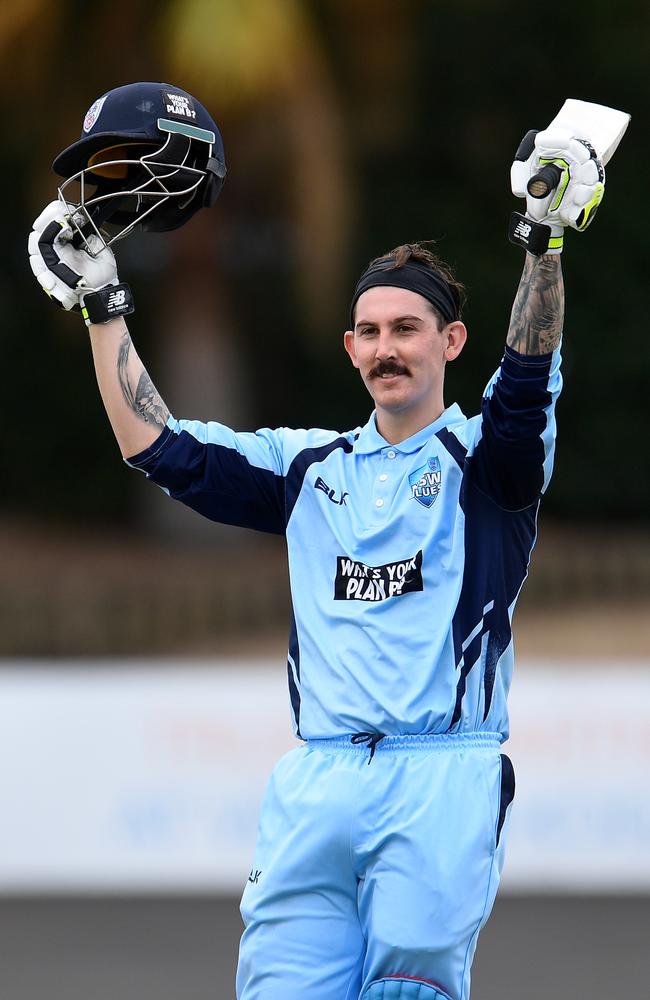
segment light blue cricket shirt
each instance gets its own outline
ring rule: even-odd
[[[398,445],[390,445],[378,434],[373,413],[366,426],[347,432],[279,428],[240,434],[220,424],[171,419],[155,444],[129,461],[174,497],[213,520],[286,535],[293,609],[288,659],[288,679],[295,733],[304,740],[364,732],[408,734],[480,731],[508,734],[506,699],[513,666],[511,619],[535,540],[538,504],[551,475],[555,434],[554,404],[561,388],[560,355],[525,356],[506,348],[500,367],[485,389],[480,415],[468,420],[454,403],[434,422]]]

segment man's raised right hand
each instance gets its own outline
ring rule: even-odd
[[[102,245],[98,237],[92,235],[86,238],[91,250],[97,249],[97,256],[92,256],[83,248],[77,249],[72,242],[75,231],[65,206],[58,200],[50,203],[35,220],[28,242],[30,266],[37,280],[48,296],[54,299],[66,310],[80,310],[87,324],[105,322],[115,317],[133,312],[133,301],[128,285],[119,283],[115,258],[111,249]]]

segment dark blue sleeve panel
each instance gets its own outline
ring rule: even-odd
[[[500,368],[487,387],[482,403],[480,436],[469,459],[468,472],[474,485],[504,510],[521,510],[535,503],[548,485],[552,470],[556,429],[554,409],[562,385],[559,349],[551,354],[535,356],[523,355],[507,347]]]
[[[286,525],[284,480],[278,455],[274,451],[274,442],[270,435],[238,435],[221,425],[184,421],[172,421],[149,449],[126,460],[127,464],[142,471],[171,496],[212,520],[271,533],[284,534]],[[246,450],[243,439],[250,439]]]

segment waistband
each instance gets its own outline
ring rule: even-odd
[[[440,752],[465,748],[470,749],[498,749],[503,741],[503,736],[497,732],[476,732],[424,734],[385,735],[373,743],[372,752],[378,754],[400,751]],[[307,747],[327,751],[343,751],[354,754],[368,754],[369,747],[368,741],[358,740],[353,741],[353,737],[366,736],[371,734],[349,734],[349,735],[323,739],[306,739],[305,743]]]

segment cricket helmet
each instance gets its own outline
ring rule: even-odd
[[[113,89],[96,100],[85,115],[80,139],[62,151],[54,160],[53,170],[66,179],[59,189],[59,197],[67,206],[79,235],[78,242],[92,252],[85,239],[90,235],[99,236],[102,249],[136,229],[154,232],[170,231],[183,225],[199,208],[211,206],[220,193],[226,173],[223,143],[218,127],[204,107],[186,91],[165,83],[138,82]],[[91,242],[96,254],[97,242]]]

